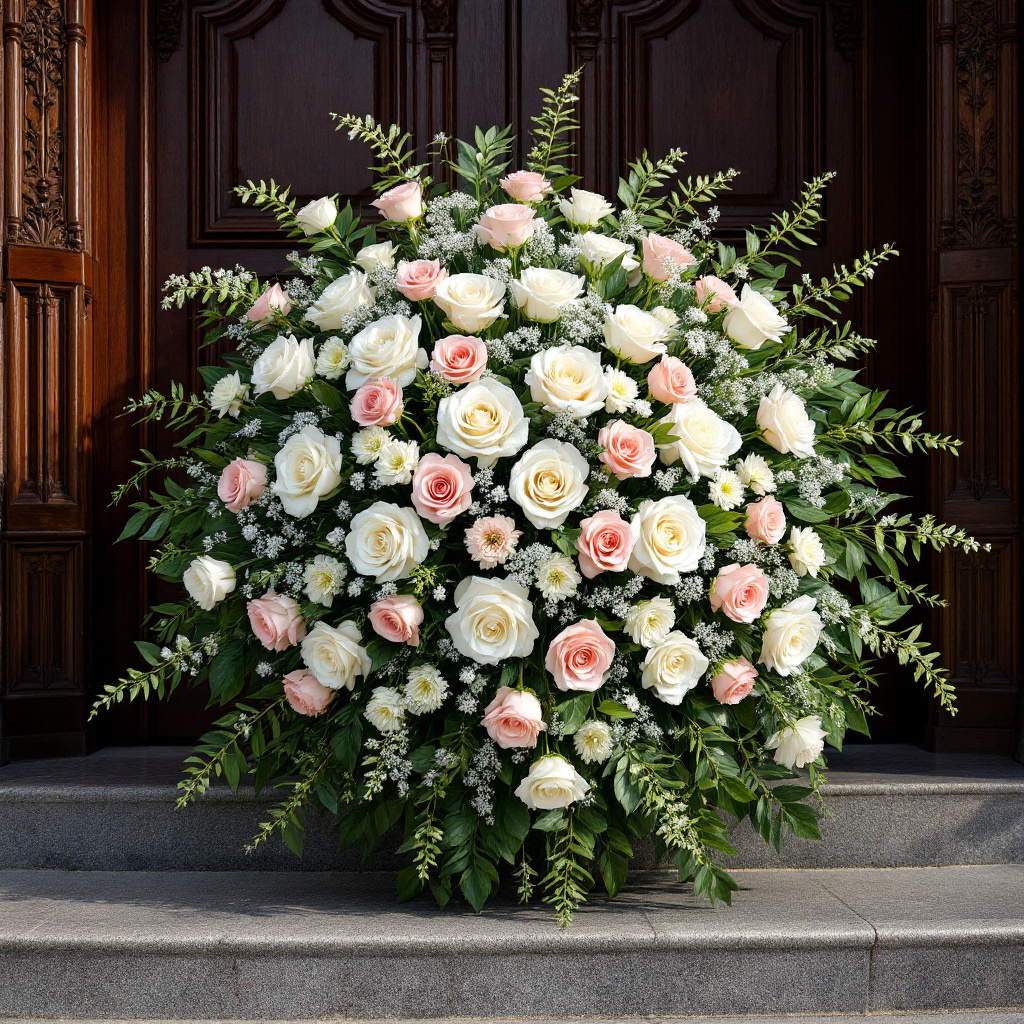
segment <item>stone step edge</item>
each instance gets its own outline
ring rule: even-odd
[[[807,1013],[728,1016],[630,1016],[611,1018],[550,1017],[546,1018],[449,1017],[445,1018],[289,1018],[261,1019],[257,1022],[236,1018],[199,1019],[99,1018],[18,1018],[0,1017],[4,1024],[135,1024],[464,1024],[591,1024],[614,1024],[619,1021],[658,1024],[779,1024],[853,1024],[878,1021],[899,1024],[1024,1024],[1024,1011],[1020,1006],[984,1009],[878,1012],[868,1014],[842,1013],[811,1014]]]

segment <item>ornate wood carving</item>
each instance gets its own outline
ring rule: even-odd
[[[833,45],[847,61],[851,61],[857,56],[862,44],[863,0],[830,0],[829,4],[831,12]]]
[[[184,0],[157,0],[154,23],[152,42],[158,61],[167,63],[180,46],[184,8]]]

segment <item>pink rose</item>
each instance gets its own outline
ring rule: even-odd
[[[622,420],[616,420],[600,429],[597,442],[606,449],[597,456],[620,481],[632,477],[646,477],[650,475],[656,456],[656,451],[653,437],[649,432],[631,425]]]
[[[291,672],[284,676],[283,683],[285,696],[292,709],[302,715],[314,717],[322,713],[330,702],[334,695],[334,691],[322,685],[312,673],[299,669]]]
[[[657,401],[669,404],[685,402],[696,396],[697,390],[693,374],[687,365],[675,356],[662,355],[661,360],[650,369],[648,376],[648,385],[652,395]]]
[[[733,289],[724,281],[714,275],[707,275],[697,279],[695,283],[695,290],[698,303],[703,306],[709,298],[708,311],[715,313],[719,312],[723,307],[738,304],[738,299]]]
[[[422,457],[414,473],[412,484],[412,502],[418,514],[423,518],[436,524],[446,524],[470,507],[472,500],[473,479],[470,467],[453,453],[442,457],[431,452]]]
[[[402,643],[415,647],[420,643],[419,628],[424,618],[423,609],[413,596],[406,595],[395,595],[375,601],[371,604],[368,617],[371,626],[378,635],[391,642]]]
[[[541,201],[551,188],[551,182],[545,179],[542,174],[535,172],[520,170],[510,174],[499,180],[499,185],[513,198],[520,202],[529,203]]]
[[[720,704],[736,705],[750,693],[758,674],[755,668],[746,658],[741,656],[734,660],[723,663],[719,671],[711,681],[713,693]]]
[[[387,220],[395,222],[405,222],[419,217],[423,211],[421,185],[417,182],[406,182],[385,192],[376,200],[369,204],[379,209]]]
[[[420,301],[432,298],[438,287],[448,276],[448,272],[440,266],[439,260],[418,259],[410,262],[401,261],[398,266],[396,277],[396,287],[409,301]]]
[[[622,519],[618,512],[611,510],[603,510],[581,522],[581,532],[577,540],[580,571],[588,580],[603,572],[620,572],[627,568],[634,541],[629,522]]]
[[[752,623],[763,611],[769,596],[769,586],[767,578],[760,568],[752,564],[742,565],[735,563],[722,568],[712,585],[710,593],[710,604],[714,612],[722,611],[731,620],[742,623]]]
[[[545,666],[560,690],[574,690],[591,692],[599,688],[604,681],[615,653],[615,644],[596,621],[584,619],[563,629],[552,641],[546,654]]]
[[[474,229],[482,242],[497,250],[518,247],[528,240],[536,228],[535,211],[530,207],[514,203],[494,205],[483,213]]]
[[[299,643],[306,636],[306,626],[297,602],[289,596],[268,591],[263,597],[247,603],[248,617],[254,634],[266,649],[280,652]]]
[[[656,281],[666,281],[670,273],[665,263],[670,262],[682,268],[696,263],[696,258],[682,245],[670,239],[652,232],[645,237],[642,244],[643,260],[643,271]]]
[[[526,691],[517,691],[507,686],[501,686],[485,710],[481,723],[490,737],[503,749],[515,747],[536,747],[539,732],[546,729],[540,702],[533,693]]]
[[[218,482],[218,495],[225,504],[228,510],[237,513],[261,496],[267,484],[267,467],[261,463],[237,457],[224,468]]]
[[[748,504],[746,508],[747,516],[745,528],[749,537],[770,544],[777,544],[785,534],[786,522],[784,505],[772,496],[766,496],[757,502]]]
[[[361,426],[377,425],[382,426],[392,424],[397,421],[403,411],[403,398],[401,386],[392,378],[384,377],[367,382],[357,389],[351,401],[350,409],[353,420]]]
[[[488,356],[486,345],[479,338],[457,335],[451,335],[440,339],[435,344],[431,355],[430,370],[435,373],[456,384],[463,384],[478,380],[486,369]]]
[[[263,292],[245,315],[252,322],[262,322],[270,319],[273,310],[279,310],[283,315],[287,315],[291,308],[287,293],[281,287],[278,283],[274,283]]]

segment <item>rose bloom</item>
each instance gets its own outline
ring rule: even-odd
[[[686,364],[674,356],[662,355],[661,360],[650,369],[647,379],[649,388],[653,397],[660,402],[671,404],[690,401],[696,394],[697,388],[692,372]]]
[[[531,387],[531,398],[552,412],[570,408],[579,417],[587,417],[603,407],[607,396],[608,384],[602,368],[600,354],[581,346],[556,346],[533,354],[524,382]]]
[[[389,376],[365,383],[355,391],[350,405],[350,409],[353,420],[362,426],[385,426],[395,423],[399,418],[403,409],[403,395],[401,386]]]
[[[782,607],[771,611],[765,621],[760,661],[782,676],[790,676],[813,652],[817,645],[823,625],[822,620],[815,610],[816,600],[809,595],[803,595],[792,600]]]
[[[418,646],[420,639],[419,628],[424,618],[423,609],[413,596],[405,595],[393,595],[373,602],[370,607],[368,616],[371,627],[379,636],[391,642],[407,644],[412,647]]]
[[[589,471],[589,464],[574,445],[546,437],[529,449],[512,467],[508,491],[510,499],[520,506],[529,521],[539,529],[556,529],[564,523],[570,512],[583,503],[587,496]]]
[[[307,236],[326,230],[334,224],[338,214],[337,207],[333,200],[325,196],[311,202],[298,211],[295,216],[296,222]]]
[[[485,709],[481,722],[490,737],[500,748],[534,748],[537,744],[539,732],[546,729],[541,705],[536,695],[528,691],[518,691],[503,685]]]
[[[306,627],[298,604],[291,596],[277,594],[269,591],[260,598],[247,603],[247,612],[254,635],[267,650],[280,652],[298,644],[306,635]]]
[[[477,456],[479,468],[492,466],[499,457],[511,456],[519,451],[528,441],[529,424],[517,395],[511,388],[491,378],[484,378],[442,399],[438,407],[436,437],[438,445],[465,458]]]
[[[520,202],[530,203],[542,200],[547,193],[551,191],[551,182],[545,179],[541,173],[522,170],[518,170],[499,180],[499,185],[513,198]]]
[[[286,512],[297,518],[305,518],[314,512],[321,499],[341,483],[340,471],[342,464],[339,438],[325,435],[318,427],[306,426],[298,433],[291,436],[277,453],[274,459],[276,478],[271,486],[272,491],[278,496]]]
[[[509,282],[509,289],[516,306],[523,310],[527,318],[539,322],[548,323],[556,321],[567,304],[579,298],[585,288],[585,278],[561,270],[538,267],[527,267],[522,270],[518,279]]]
[[[616,420],[598,430],[598,444],[603,445],[605,450],[600,453],[598,457],[619,480],[635,477],[649,477],[657,455],[653,436],[647,431],[629,424],[622,420]]]
[[[741,565],[734,563],[722,568],[711,586],[710,601],[712,612],[720,611],[733,621],[750,624],[762,613],[769,596],[769,584],[767,578],[760,568],[753,564]]]
[[[815,425],[808,415],[803,400],[780,383],[776,385],[768,395],[761,398],[756,418],[757,425],[762,428],[766,442],[783,454],[793,453],[800,460],[814,455]]]
[[[545,755],[532,765],[527,775],[514,792],[528,808],[534,810],[548,810],[567,807],[572,803],[584,799],[590,791],[590,785],[567,760],[558,755]]]
[[[718,703],[726,705],[736,705],[750,693],[758,674],[755,667],[743,656],[722,663],[719,671],[711,680],[712,691]]]
[[[254,397],[270,391],[278,401],[287,399],[302,388],[315,375],[315,364],[312,338],[305,338],[300,342],[292,335],[280,335],[255,360],[252,371],[252,381]]]
[[[779,342],[784,334],[789,330],[789,323],[779,313],[772,303],[748,284],[744,284],[739,302],[731,307],[723,320],[723,331],[743,349],[757,350],[767,341]]]
[[[633,545],[631,526],[615,510],[603,510],[581,521],[580,527],[581,531],[577,541],[578,556],[580,571],[588,580],[603,572],[622,572],[627,568]]]
[[[434,453],[428,453],[421,458],[413,476],[412,485],[412,502],[417,512],[422,518],[439,525],[447,523],[469,508],[472,500],[473,477],[469,466],[453,453],[442,457]]]
[[[442,309],[446,316],[457,329],[471,333],[480,332],[503,315],[505,288],[503,283],[483,275],[464,273],[451,275],[440,284],[433,298],[434,303]]]
[[[559,690],[591,692],[597,690],[605,680],[616,650],[614,641],[606,635],[596,620],[585,619],[563,629],[551,642],[545,658],[545,666]]]
[[[250,321],[261,323],[272,318],[274,310],[278,310],[283,315],[287,315],[291,308],[287,293],[278,283],[274,283],[263,292],[245,315]]]
[[[317,622],[301,643],[301,656],[304,663],[321,684],[333,690],[344,687],[353,691],[357,675],[365,677],[371,672],[371,660],[361,642],[361,632],[353,620],[345,620],[333,628],[322,620]]]
[[[423,301],[433,297],[439,284],[449,276],[447,270],[441,267],[439,260],[418,259],[410,262],[400,261],[396,276],[396,286],[400,293],[411,301]]]
[[[479,380],[487,366],[488,352],[485,344],[478,338],[460,335],[450,335],[438,340],[434,345],[429,367],[431,371],[456,384],[464,384]]]
[[[531,236],[536,228],[535,211],[527,206],[514,203],[492,206],[482,214],[474,229],[481,242],[489,245],[496,250],[503,251],[523,245]]]
[[[346,389],[354,390],[369,381],[383,377],[393,377],[402,388],[412,384],[418,369],[425,369],[428,364],[427,352],[418,346],[422,323],[421,316],[406,317],[398,314],[384,317],[369,324],[353,336],[348,347],[350,365],[346,375]]]
[[[205,611],[210,611],[236,589],[236,577],[234,569],[229,563],[208,555],[195,557],[183,574],[182,581],[190,597]]]
[[[708,312],[715,313],[720,312],[722,308],[736,304],[739,300],[734,291],[726,282],[713,275],[698,277],[695,283],[695,292],[698,303],[702,306],[707,303]]]
[[[340,330],[343,317],[363,305],[372,304],[375,300],[375,291],[367,284],[367,276],[365,272],[354,269],[330,283],[324,290],[317,301],[307,309],[303,319],[315,323],[320,330]]]
[[[416,512],[410,508],[403,508],[391,503],[378,501],[353,516],[345,539],[346,553],[354,569],[363,576],[372,576],[378,584],[408,578],[414,568],[425,560],[429,552],[429,539]]]
[[[422,190],[419,182],[405,182],[385,192],[376,200],[370,204],[380,210],[382,214],[387,220],[400,223],[418,218],[423,213]]]
[[[661,461],[669,466],[679,459],[692,476],[701,475],[714,479],[729,459],[742,445],[742,438],[734,426],[720,417],[699,398],[694,398],[686,402],[674,403],[661,422],[670,424],[672,433],[677,439],[660,447]]]
[[[267,484],[267,468],[262,463],[237,457],[224,468],[218,482],[218,495],[230,512],[237,513],[261,496]]]
[[[747,520],[745,526],[748,536],[768,544],[778,544],[785,532],[786,526],[785,510],[781,502],[769,495],[756,502],[747,505]]]
[[[704,656],[695,640],[678,630],[673,630],[663,640],[648,651],[642,663],[641,684],[645,689],[651,689],[658,698],[668,704],[679,706],[686,694],[695,687],[709,666],[708,659]]]
[[[379,265],[385,268],[390,269],[394,267],[394,257],[396,248],[391,241],[377,243],[363,246],[355,256],[354,261],[358,266],[368,274],[373,272]]]
[[[656,501],[648,500],[641,504],[631,523],[634,545],[629,564],[631,571],[662,584],[674,586],[679,584],[681,573],[695,570],[704,551],[706,540],[706,525],[693,503],[684,495],[670,495]]]
[[[642,247],[644,272],[656,281],[666,281],[670,275],[665,262],[672,263],[680,267],[686,267],[694,264],[698,261],[685,247],[670,239],[652,232],[643,239]]]
[[[776,750],[774,761],[791,769],[804,767],[808,763],[815,761],[822,753],[826,736],[819,716],[808,716],[798,720],[791,726],[787,726],[776,733],[767,741],[766,748]]]
[[[298,713],[305,716],[314,717],[322,713],[330,702],[334,695],[332,690],[324,686],[309,672],[300,669],[291,672],[284,676],[283,681],[284,694],[290,707]]]
[[[670,330],[661,320],[650,313],[632,305],[622,304],[606,314],[604,329],[605,347],[633,364],[643,364],[666,353]]]
[[[516,546],[522,531],[515,529],[515,520],[502,514],[478,519],[465,533],[465,543],[470,557],[485,569],[491,569],[504,562],[508,555]]]
[[[512,579],[496,579],[473,576],[462,580],[456,588],[454,596],[457,611],[445,619],[445,627],[456,649],[465,657],[483,665],[497,665],[512,659],[529,657],[540,634],[534,620],[534,612],[528,589]]]

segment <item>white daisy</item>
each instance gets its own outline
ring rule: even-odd
[[[347,368],[350,362],[348,347],[342,339],[336,336],[330,336],[322,345],[316,359],[315,368],[316,374],[330,380],[338,379]]]
[[[767,461],[761,455],[751,454],[736,462],[736,470],[741,482],[752,490],[756,495],[764,495],[776,490],[774,475]]]
[[[372,426],[361,430],[354,434],[351,441],[351,449],[359,464],[366,465],[376,462],[382,449],[391,439],[391,434],[382,426]]]
[[[637,398],[639,393],[638,384],[624,371],[608,366],[605,370],[605,376],[608,386],[608,393],[605,404],[606,412],[623,414]]]
[[[417,442],[391,439],[381,448],[375,467],[376,474],[381,483],[387,485],[410,483],[419,461],[419,447]]]
[[[744,487],[740,478],[735,472],[728,470],[720,470],[709,486],[709,495],[713,503],[720,508],[727,511],[735,509],[743,503],[744,497]]]
[[[572,559],[561,553],[553,553],[538,563],[536,573],[536,585],[545,598],[557,601],[574,595],[582,579]]]
[[[436,668],[427,664],[419,664],[410,669],[404,689],[405,696],[411,712],[417,715],[437,710],[443,703],[449,692],[447,682]]]

